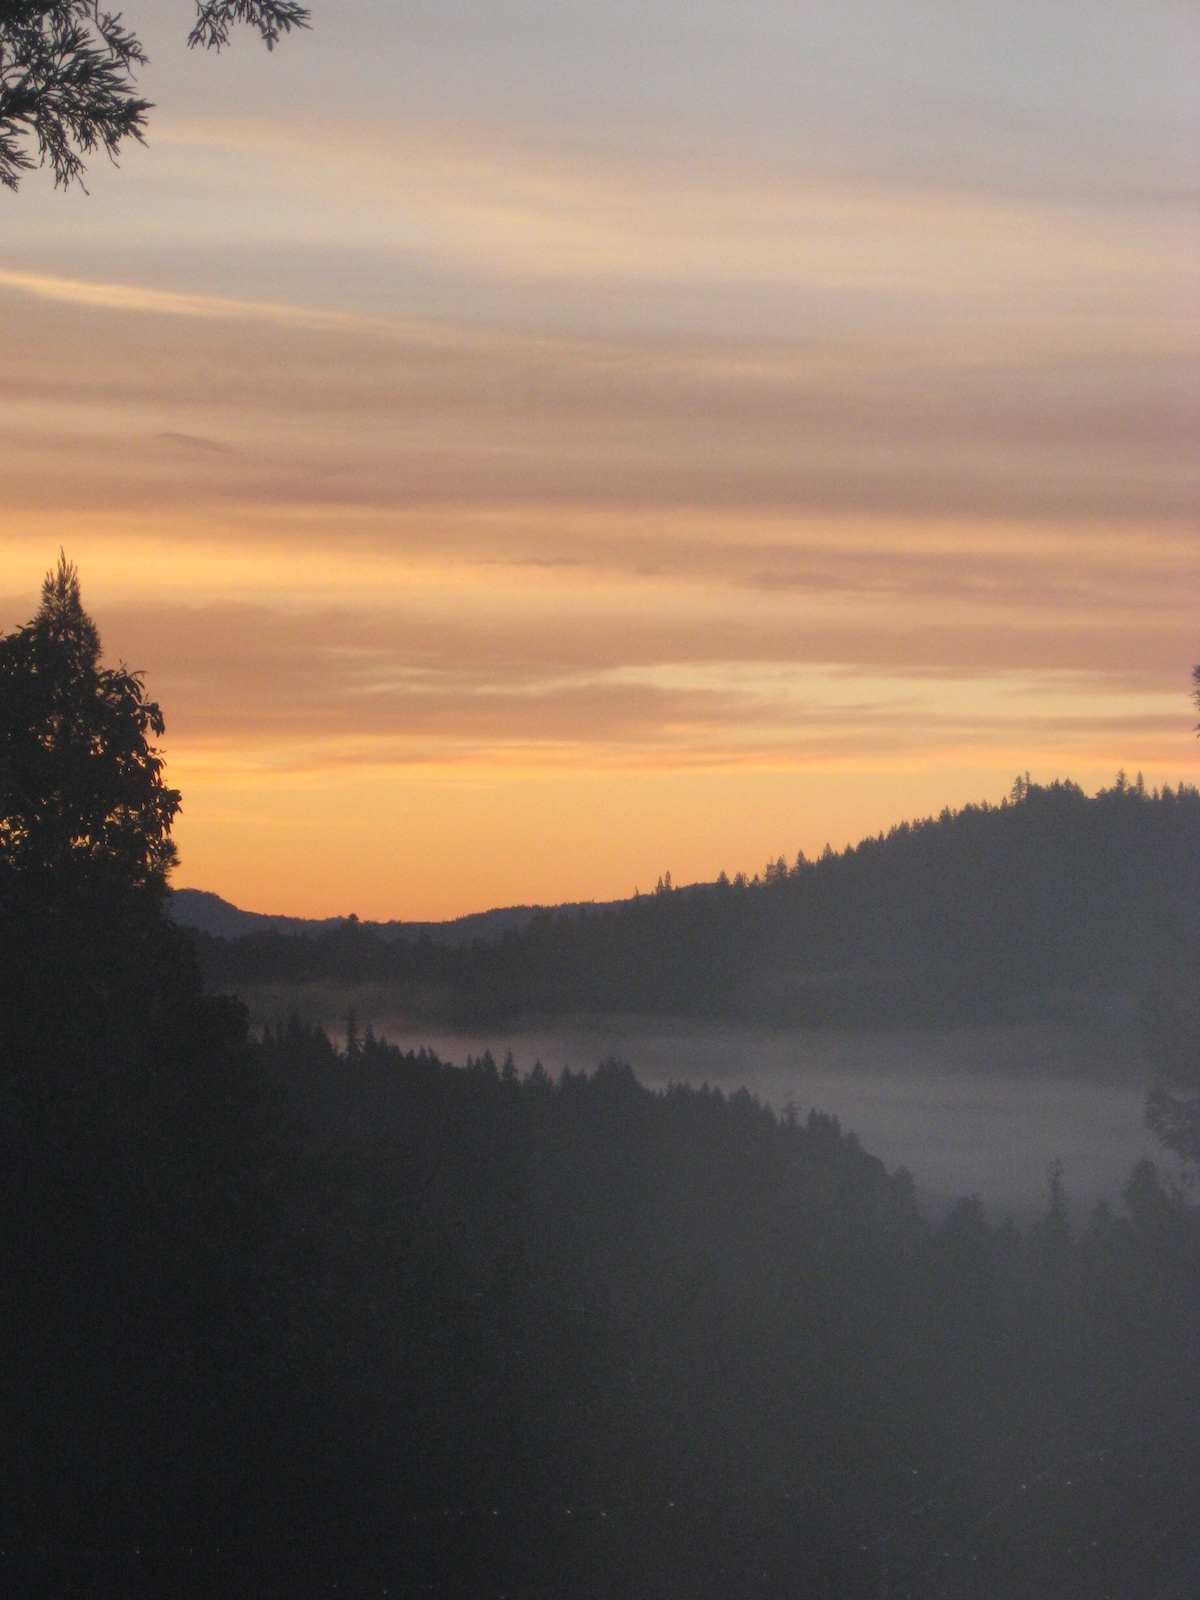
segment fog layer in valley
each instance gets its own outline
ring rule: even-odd
[[[992,1217],[1029,1218],[1045,1208],[1049,1165],[1059,1159],[1074,1219],[1080,1224],[1100,1199],[1116,1205],[1134,1164],[1145,1155],[1170,1168],[1143,1122],[1144,1074],[1136,1030],[1127,1020],[1089,1026],[1041,1024],[884,1032],[697,1027],[683,1023],[580,1019],[542,1026],[461,1032],[415,1027],[409,1019],[387,1013],[385,997],[369,991],[302,992],[251,994],[252,1014],[259,1025],[276,1022],[295,1009],[321,1022],[340,1040],[351,1005],[361,1030],[369,1025],[406,1049],[428,1048],[456,1063],[489,1050],[499,1062],[510,1050],[522,1074],[539,1061],[550,1072],[588,1070],[610,1055],[630,1062],[640,1082],[657,1089],[672,1083],[707,1084],[728,1094],[744,1087],[779,1111],[793,1104],[801,1117],[813,1108],[832,1113],[890,1167],[904,1166],[913,1174],[924,1209],[939,1218],[954,1197],[978,1193]]]
[[[1069,1199],[1080,1221],[1100,1198],[1116,1203],[1137,1159],[1161,1154],[1142,1122],[1143,1087],[1136,1077],[1136,1053],[1099,1035],[1035,1030],[964,1030],[883,1034],[636,1029],[620,1027],[427,1040],[397,1035],[408,1049],[424,1042],[456,1061],[489,1047],[498,1060],[510,1047],[522,1071],[539,1059],[548,1067],[592,1068],[609,1053],[630,1061],[640,1081],[654,1088],[676,1083],[708,1084],[729,1094],[744,1086],[780,1111],[791,1102],[802,1117],[812,1108],[833,1113],[890,1167],[904,1166],[913,1174],[924,1207],[940,1217],[953,1198],[977,1192],[993,1216],[1010,1213],[1021,1220],[1045,1208],[1049,1164],[1061,1159]],[[1082,1073],[1104,1053],[1127,1072],[1087,1078]]]

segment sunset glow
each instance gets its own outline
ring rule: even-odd
[[[245,45],[209,59],[182,50],[187,6],[142,2],[125,10],[151,47],[152,140],[66,196],[38,174],[0,204],[0,626],[26,621],[60,545],[78,566],[109,655],[142,670],[167,716],[171,780],[184,792],[178,880],[273,913],[436,919],[499,904],[624,897],[669,869],[680,883],[848,842],[907,817],[1006,793],[1017,771],[1098,787],[1122,767],[1153,784],[1200,778],[1188,691],[1200,649],[1197,509],[1200,15],[1185,4],[1062,5],[1032,39],[1025,7],[929,4],[605,6],[316,5],[314,31],[269,57]]]

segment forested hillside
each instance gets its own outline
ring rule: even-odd
[[[268,933],[230,941],[200,937],[200,954],[210,984],[222,989],[264,983],[366,982],[396,984],[415,1015],[478,1022],[527,1013],[632,1012],[801,1023],[943,1021],[1046,1013],[1111,997],[1134,997],[1170,981],[1200,950],[1200,793],[1189,787],[1150,792],[1123,779],[1091,799],[1070,782],[1041,786],[1018,782],[1010,800],[900,826],[843,853],[770,866],[764,876],[659,892],[589,914],[547,913],[493,941],[453,950],[427,940],[388,942],[349,922],[312,939]]]
[[[318,937],[350,921],[358,922],[358,917],[338,917],[311,919],[244,911],[211,892],[186,888],[174,888],[169,899],[170,914],[179,925],[222,938],[235,939],[255,933],[277,932]],[[454,947],[470,945],[476,938],[493,939],[513,928],[522,928],[544,911],[588,914],[598,908],[593,902],[549,907],[527,905],[501,907],[440,922],[364,921],[361,926],[386,941],[415,940],[425,937]]]
[[[133,1600],[398,1595],[480,1600],[995,1600],[996,1596],[1192,1600],[1200,1567],[1200,1227],[1195,1206],[1144,1161],[1130,1174],[1121,1210],[1073,1216],[1057,1170],[1036,1225],[990,1227],[978,1200],[962,1199],[941,1223],[922,1216],[905,1172],[889,1172],[829,1117],[779,1117],[745,1092],[649,1091],[618,1061],[554,1079],[484,1057],[458,1066],[351,1032],[344,1051],[296,1019],[255,1038],[237,1001],[204,992],[192,945],[165,913],[178,794],[163,781],[161,710],[126,669],[104,669],[73,570],[63,561],[33,622],[0,641],[0,1594]],[[928,859],[961,865],[926,895],[967,926],[983,835],[1009,841],[1006,871],[1052,864],[1084,913],[1099,860],[1114,932],[1080,931],[1071,959],[1155,948],[1132,912],[1165,897],[1194,823],[1195,795],[1149,797],[1121,788],[1093,803],[1067,788],[1022,795],[1011,807],[946,820],[763,884],[657,896],[611,916],[597,952],[675,951],[662,973],[688,973],[679,950],[754,969],[736,941],[811,928],[815,946],[840,961],[881,891],[931,884]],[[597,920],[546,922],[470,957],[424,946],[408,959],[447,962],[447,985],[490,973],[500,996],[538,966],[572,1003]],[[1199,1157],[1195,1056],[1183,1025],[1165,1028],[1155,1127],[1194,1173]],[[353,927],[263,948],[363,963],[389,948]],[[643,994],[629,964],[598,968],[589,993]],[[1007,932],[1052,940],[1017,894]],[[946,929],[920,949],[951,973]],[[827,907],[846,907],[846,922],[821,931]],[[1155,937],[1186,942],[1184,920]]]
[[[960,1204],[941,1228],[922,1219],[905,1174],[890,1175],[830,1118],[779,1119],[747,1094],[644,1090],[618,1062],[553,1081],[484,1059],[459,1068],[370,1039],[344,1052],[297,1023],[255,1044],[184,1018],[157,1039],[158,1071],[116,1073],[130,1046],[114,1042],[66,1075],[63,1046],[4,1059],[11,1120],[5,1145],[3,1396],[9,1447],[0,1464],[0,1581],[8,1593],[133,1596],[565,1596],[574,1600],[991,1599],[997,1594],[1189,1600],[1200,1554],[1194,1511],[1200,1423],[1200,1241],[1194,1212],[1145,1166],[1131,1176],[1125,1216],[1102,1211],[1073,1231],[1068,1198],[1053,1181],[1044,1219],[1028,1231],[987,1226],[977,1201]],[[68,1082],[107,1088],[47,1117],[37,1091]]]

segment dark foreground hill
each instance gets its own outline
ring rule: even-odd
[[[45,1133],[39,1076],[10,1082],[23,1119],[3,1123],[4,1403],[7,1448],[0,1458],[0,1583],[5,1593],[137,1597],[413,1596],[585,1600],[987,1600],[1004,1597],[1191,1600],[1200,1568],[1200,1239],[1195,1212],[1143,1166],[1132,1177],[1123,1216],[1102,1211],[1073,1233],[1060,1187],[1033,1229],[991,1228],[969,1200],[937,1228],[921,1218],[905,1174],[890,1175],[829,1118],[780,1119],[744,1093],[648,1092],[617,1062],[554,1082],[483,1058],[460,1069],[371,1040],[339,1054],[321,1032],[296,1025],[228,1053],[218,1081],[201,1072],[184,1115],[97,1097],[81,1111],[63,1102]]]
[[[942,1022],[1051,1014],[1141,994],[1166,982],[1200,950],[1200,793],[1189,787],[1150,792],[1122,780],[1090,799],[1075,784],[1019,785],[1001,806],[980,805],[895,829],[837,854],[770,867],[764,878],[666,890],[582,915],[569,909],[539,914],[495,939],[455,949],[428,939],[386,941],[360,925],[343,923],[314,938],[268,932],[234,940],[200,939],[201,958],[212,986],[236,989],[264,983],[385,983],[415,1015],[465,1023],[564,1012],[667,1013],[704,1019],[810,1023]]]
[[[255,1039],[236,1000],[204,993],[192,943],[163,912],[177,805],[150,739],[164,724],[135,676],[99,666],[99,639],[63,560],[34,622],[0,643],[0,1595],[121,1600],[424,1596],[442,1600],[1018,1600],[1193,1600],[1200,1564],[1200,1220],[1145,1162],[1131,1176],[1120,1215],[1101,1207],[1079,1226],[1053,1173],[1046,1215],[1029,1230],[992,1226],[969,1199],[937,1226],[920,1214],[905,1174],[890,1174],[830,1119],[778,1117],[745,1094],[645,1090],[619,1062],[555,1081],[483,1058],[460,1069],[349,1031],[345,1052],[297,1021]],[[1001,838],[1081,837],[1128,887],[1108,919],[1129,937],[1088,935],[1109,961],[1152,949],[1135,895],[1192,892],[1180,864],[1196,797],[1130,797],[1123,789],[1093,805],[1071,790],[1027,796],[1000,814]],[[729,909],[817,906],[810,887],[855,880],[856,853],[756,888],[658,898],[610,920],[604,952],[642,925],[685,946],[694,907],[724,928]],[[570,988],[540,952],[570,949],[594,924],[563,919],[470,952],[442,951],[451,998],[491,971],[498,997],[535,973]],[[353,928],[328,937],[347,960],[396,948]],[[1185,1132],[1195,1108],[1193,1079],[1186,1099],[1157,1101]],[[945,823],[945,838],[997,825],[987,813]],[[321,956],[322,941],[275,937],[277,949]],[[1154,935],[1185,948],[1190,923]]]

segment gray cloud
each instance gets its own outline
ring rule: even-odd
[[[1004,737],[1062,749],[1087,739],[1179,735],[1191,641],[1187,628],[1078,629],[914,627],[819,627],[798,636],[777,620],[753,631],[729,623],[701,629],[676,624],[607,627],[603,618],[468,620],[454,629],[415,612],[331,611],[286,615],[265,607],[227,604],[207,607],[117,606],[100,611],[106,642],[127,660],[149,668],[149,687],[168,709],[171,739],[268,753],[289,747],[302,764],[429,760],[452,753],[538,748],[550,762],[575,749],[608,750],[625,761],[695,759],[717,766],[771,753],[813,758],[854,752],[867,737],[876,755],[963,742],[981,749]],[[969,685],[966,699],[953,688],[957,679]]]
[[[722,0],[521,0],[497,9],[451,0],[346,0],[271,60],[242,48],[199,62],[173,37],[180,9],[133,0],[156,62],[145,88],[161,105],[152,148],[97,176],[90,201],[27,187],[7,229],[0,266],[0,534],[20,556],[77,540],[100,576],[97,609],[110,650],[145,668],[168,713],[173,749],[223,751],[266,768],[500,758],[726,768],[756,762],[1000,760],[997,752],[1181,751],[1196,634],[1199,385],[1194,308],[1200,25],[1194,7],[1168,1],[851,1],[834,7]]]
[[[0,367],[9,404],[0,450],[10,505],[185,505],[234,499],[353,506],[402,506],[428,502],[717,506],[1040,519],[1113,518],[1177,524],[1200,509],[1200,488],[1193,443],[1200,417],[1200,389],[1191,348],[1137,348],[1136,335],[1113,348],[1056,349],[1053,336],[1022,351],[997,340],[957,351],[850,340],[775,344],[573,341],[446,333],[435,339],[227,324],[74,306],[16,303],[6,298],[6,337]],[[237,447],[237,460],[189,469],[180,456],[168,467],[141,444],[148,431],[177,443],[213,439],[214,432]],[[147,426],[169,415],[177,427]]]

